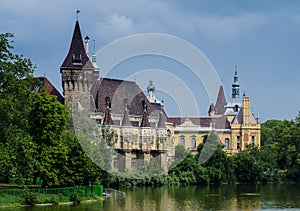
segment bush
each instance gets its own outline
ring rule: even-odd
[[[74,201],[74,204],[79,204],[83,199],[84,194],[84,190],[76,189],[75,188],[72,194],[71,193],[70,199],[73,203]]]
[[[37,202],[37,195],[33,193],[32,193],[27,189],[29,188],[25,188],[24,192],[23,193],[23,197],[22,204],[28,205],[31,206],[35,205]]]

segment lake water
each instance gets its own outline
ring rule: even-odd
[[[149,187],[145,188],[123,189],[122,191],[126,192],[126,197],[116,197],[118,198],[111,197],[107,198],[102,202],[98,202],[85,204],[81,204],[77,206],[65,206],[43,207],[8,209],[11,210],[26,211],[30,210],[35,211],[60,211],[64,210],[73,211],[80,211],[84,210],[89,211],[95,210],[116,211],[122,210],[135,211],[139,211],[144,210],[148,211],[161,210],[177,210],[181,211],[196,210],[273,210],[300,210],[300,185],[223,185],[221,186],[199,186],[177,187],[159,187],[153,188]]]

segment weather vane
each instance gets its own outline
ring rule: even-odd
[[[78,21],[78,17],[80,12],[78,9],[76,12],[76,21]]]

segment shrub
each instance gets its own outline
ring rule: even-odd
[[[37,202],[37,195],[33,193],[32,193],[27,189],[29,188],[25,188],[25,189],[22,196],[23,196],[22,204],[28,205],[31,206],[35,205]]]
[[[74,201],[74,204],[78,204],[83,200],[84,192],[83,190],[78,189],[74,189],[73,193],[70,195],[70,199],[73,203]]]

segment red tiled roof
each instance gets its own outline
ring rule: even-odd
[[[63,97],[60,93],[49,80],[45,77],[41,77],[43,76],[37,78],[42,82],[42,87],[46,87],[46,90],[47,94],[53,95],[57,97],[57,99],[60,103],[64,104],[64,99]],[[38,91],[40,91],[39,89]]]

